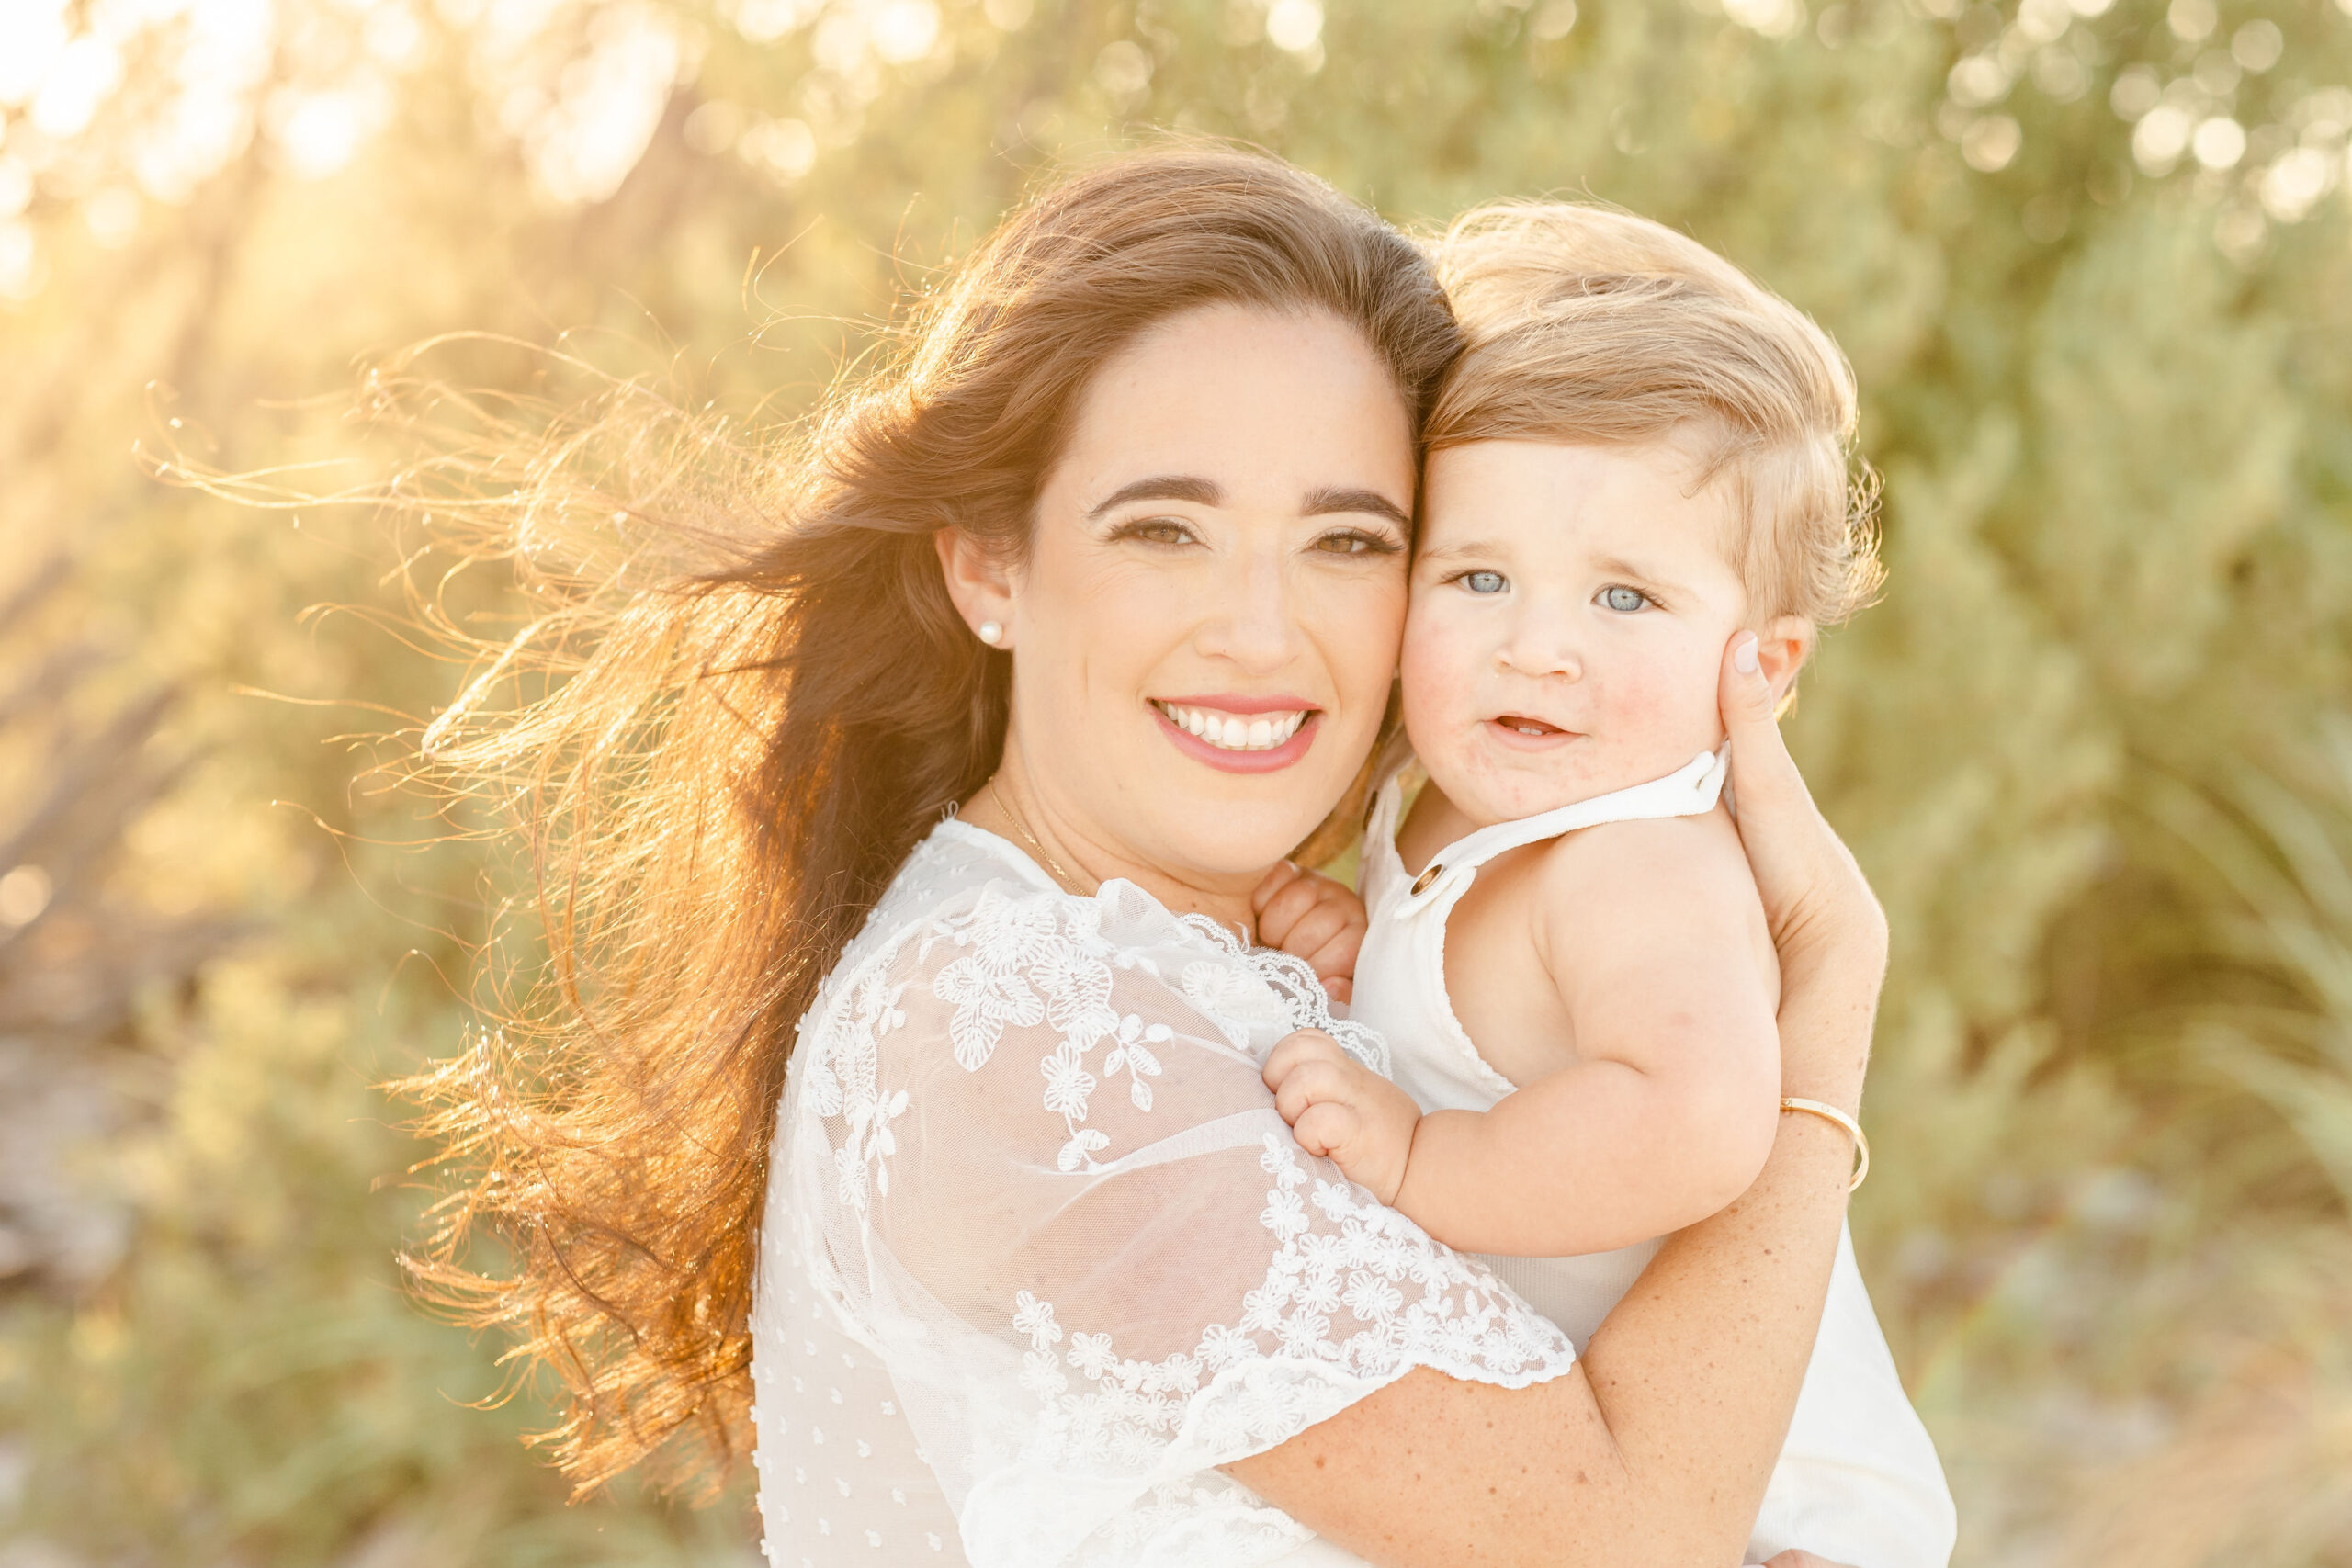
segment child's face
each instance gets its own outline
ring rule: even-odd
[[[1414,570],[1401,664],[1404,715],[1412,746],[1449,800],[1478,825],[1522,818],[1663,776],[1722,743],[1717,682],[1725,646],[1747,617],[1747,593],[1728,558],[1733,502],[1720,484],[1691,492],[1692,455],[1670,439],[1637,446],[1577,446],[1493,440],[1440,450],[1427,461],[1424,526]]]

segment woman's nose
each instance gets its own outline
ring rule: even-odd
[[[1204,623],[1202,647],[1204,653],[1228,659],[1251,671],[1272,671],[1290,661],[1299,648],[1298,612],[1279,557],[1254,556],[1237,561],[1233,571],[1220,575],[1215,588],[1220,603]]]

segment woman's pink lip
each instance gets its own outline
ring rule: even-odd
[[[1255,774],[1279,771],[1299,761],[1310,749],[1321,717],[1320,712],[1309,712],[1297,731],[1282,745],[1260,750],[1235,751],[1214,746],[1170,721],[1156,704],[1147,705],[1166,735],[1179,750],[1211,767],[1231,773]],[[1232,699],[1183,699],[1178,705],[1216,707]],[[1307,704],[1291,703],[1280,711],[1296,711]],[[1261,707],[1249,710],[1227,709],[1224,711],[1272,711]]]
[[[1277,712],[1295,712],[1314,708],[1316,705],[1305,698],[1284,694],[1267,696],[1249,696],[1230,694],[1161,697],[1154,700],[1173,706],[1200,708],[1243,716]]]

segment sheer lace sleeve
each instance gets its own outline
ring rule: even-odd
[[[862,941],[804,1029],[788,1139],[792,1223],[814,1282],[881,1359],[975,1564],[1256,1562],[1282,1553],[1307,1533],[1214,1468],[1278,1444],[1418,1366],[1516,1387],[1560,1374],[1573,1359],[1566,1337],[1471,1261],[1459,1258],[1295,1144],[1258,1076],[1265,1050],[1295,1025],[1328,1026],[1377,1064],[1377,1038],[1331,1019],[1303,964],[1241,947],[1204,919],[1177,918],[1125,883],[1082,900],[1007,874],[958,892],[873,943]]]

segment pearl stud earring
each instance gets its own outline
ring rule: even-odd
[[[1004,629],[1001,623],[993,620],[989,620],[981,623],[977,628],[977,634],[983,642],[992,646],[999,644],[1003,637]]]

